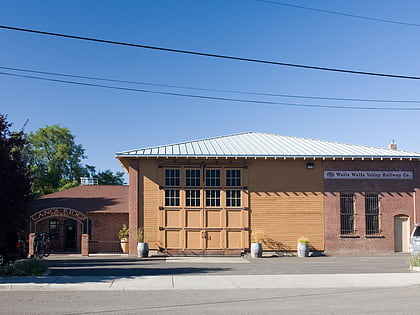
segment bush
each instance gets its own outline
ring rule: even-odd
[[[410,260],[410,267],[420,267],[420,255],[413,255]]]
[[[43,275],[46,270],[48,269],[46,261],[39,259],[35,258],[33,259],[27,259],[19,260],[11,264],[6,265],[0,268],[0,276],[38,276]]]

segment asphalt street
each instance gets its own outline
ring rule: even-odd
[[[409,271],[408,266],[410,255],[404,254],[375,256],[324,256],[304,258],[290,257],[269,257],[257,259],[238,257],[161,257],[139,258],[127,256],[107,256],[53,255],[48,257],[49,275],[38,277],[0,277],[0,314],[219,314],[276,314],[280,313],[309,314],[418,314],[420,307],[419,293],[420,273]]]
[[[140,258],[123,255],[111,256],[106,255],[83,257],[79,255],[52,255],[47,258],[51,276],[133,276],[182,275],[275,275],[298,274],[345,274],[390,273],[406,273],[410,272],[408,268],[410,255],[406,254],[393,254],[391,255],[361,256],[323,256],[303,258],[291,257],[269,257],[254,259],[239,257],[158,257]]]

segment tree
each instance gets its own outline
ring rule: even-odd
[[[24,216],[26,204],[30,197],[30,174],[28,166],[27,144],[26,136],[23,130],[19,132],[11,132],[12,124],[7,122],[7,116],[0,113],[0,204],[0,224],[2,229],[7,226],[8,228],[22,227],[25,221],[25,216]]]
[[[86,165],[86,167],[88,171],[90,176],[93,177],[98,178],[98,183],[101,185],[124,185],[124,172],[116,172],[114,176],[114,173],[109,169],[108,169],[104,171],[99,171],[97,174],[95,166]]]
[[[32,190],[35,196],[39,196],[76,186],[78,185],[81,176],[86,176],[87,172],[86,168],[82,165],[81,161],[84,157],[84,150],[81,145],[75,143],[75,136],[73,136],[68,128],[56,124],[44,128],[40,128],[34,133],[28,134],[28,140],[30,144],[30,161],[31,169],[33,173]]]

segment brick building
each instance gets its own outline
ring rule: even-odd
[[[297,238],[308,237],[313,248],[331,254],[346,254],[407,252],[410,229],[418,219],[420,208],[418,193],[420,177],[420,153],[397,151],[396,147],[385,149],[258,133],[244,133],[233,135],[117,153],[117,158],[129,175],[129,196],[130,254],[136,253],[136,229],[143,226],[150,249],[159,249],[176,254],[237,254],[249,250],[253,235],[256,231],[266,251],[295,251]]]
[[[128,224],[128,186],[118,185],[82,185],[70,189],[46,195],[33,201],[30,205],[30,210],[32,214],[30,232],[49,232],[51,236],[51,250],[56,253],[65,252],[71,252],[80,253],[82,250],[81,246],[82,242],[82,234],[89,234],[89,252],[121,252],[119,241],[117,235],[123,224]]]
[[[237,255],[249,251],[251,241],[263,242],[264,250],[277,252],[296,251],[297,240],[301,237],[309,238],[312,249],[331,254],[353,254],[407,252],[410,231],[415,223],[420,221],[420,153],[397,151],[396,146],[386,149],[258,133],[244,133],[233,135],[117,153],[117,158],[129,175],[129,186],[81,186],[44,196],[32,204],[31,231],[49,231],[56,235],[53,244],[55,252],[82,252],[82,234],[89,235],[89,252],[120,252],[117,233],[123,224],[130,224],[130,254],[135,254],[137,245],[136,232],[139,227],[144,229],[146,241],[152,250],[162,250],[170,254],[201,255]]]

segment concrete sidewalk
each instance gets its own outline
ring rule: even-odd
[[[396,287],[420,285],[420,273],[413,272],[411,273],[386,273],[364,274],[326,274],[270,275],[230,275],[220,276],[216,275],[210,276],[167,275],[157,276],[117,277],[84,276],[38,277],[20,277],[0,278],[0,291],[112,291],[135,290],[141,291],[152,290],[234,289],[275,289],[280,288],[284,289],[291,288],[347,288],[356,287],[360,288],[375,287]]]

